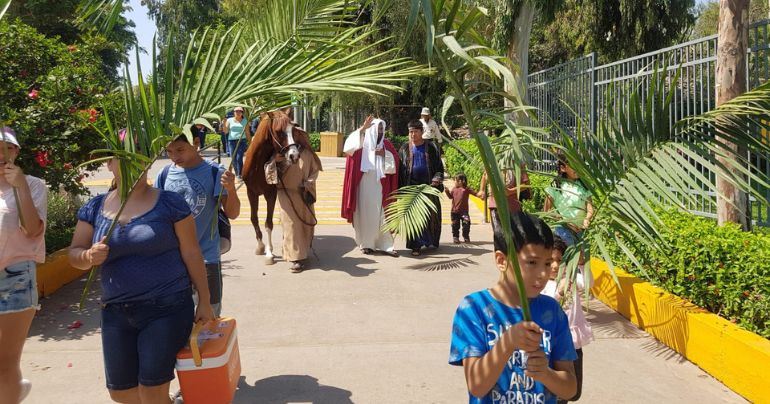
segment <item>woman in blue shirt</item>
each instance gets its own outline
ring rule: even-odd
[[[243,158],[248,144],[251,140],[251,136],[249,126],[249,122],[244,115],[244,111],[242,107],[236,107],[234,110],[234,117],[228,118],[225,122],[224,131],[228,136],[228,151],[232,157],[235,173],[238,179],[241,179],[241,173],[243,166]]]
[[[169,383],[173,379],[177,352],[184,346],[191,332],[193,321],[207,322],[214,319],[203,259],[196,236],[195,225],[189,206],[179,194],[154,188],[148,185],[144,174],[120,215],[118,225],[108,241],[105,236],[122,203],[117,190],[94,197],[78,211],[78,220],[69,253],[72,266],[85,270],[101,264],[102,302],[101,320],[103,352],[107,387],[113,401],[143,403],[168,401]],[[192,297],[191,283],[199,293],[200,301],[195,313]],[[119,179],[117,158],[108,163],[109,170]]]

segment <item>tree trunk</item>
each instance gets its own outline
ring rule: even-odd
[[[531,1],[523,1],[518,12],[508,50],[508,57],[518,68],[518,72],[513,71],[518,90],[522,102],[526,102],[526,95],[528,75],[528,54],[531,30],[536,12],[536,8]],[[511,100],[505,99],[506,107],[510,107],[514,106]],[[513,88],[505,88],[507,93],[512,94]]]
[[[721,105],[746,91],[747,81],[747,55],[749,12],[749,0],[720,0],[717,59],[716,64],[716,97],[717,105]],[[739,223],[747,230],[751,222],[747,219],[750,214],[746,193],[740,191],[731,183],[717,177],[717,190],[721,196],[717,196],[717,209],[718,223],[721,225],[728,222]],[[738,152],[738,147],[725,142]],[[719,156],[720,161],[725,160]]]

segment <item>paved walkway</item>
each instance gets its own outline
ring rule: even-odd
[[[238,319],[242,369],[242,377],[234,403],[463,403],[467,398],[462,368],[447,365],[451,320],[457,304],[465,294],[492,285],[498,273],[491,263],[491,230],[477,220],[472,230],[473,245],[444,245],[438,250],[418,258],[361,255],[355,247],[350,225],[318,225],[311,268],[300,274],[291,274],[287,263],[280,261],[269,268],[253,255],[253,230],[248,226],[233,226],[234,249],[224,257],[224,314]],[[585,382],[582,403],[638,403],[661,402],[702,403],[745,402],[737,395],[674,352],[666,348],[597,301],[590,302],[588,318],[593,324],[596,341],[585,348]],[[43,309],[36,318],[22,358],[23,374],[34,382],[28,403],[108,403],[109,398],[104,385],[98,315],[98,291],[93,292],[83,313],[73,310],[85,282],[78,280],[43,302]],[[340,161],[328,161],[322,180],[339,174],[329,167]],[[319,198],[334,194],[331,184]],[[276,247],[280,251],[280,227],[277,228]],[[397,241],[402,253],[406,253],[403,240]],[[444,227],[444,241],[450,233],[449,225]]]

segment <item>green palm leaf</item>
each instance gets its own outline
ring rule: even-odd
[[[386,219],[382,230],[401,235],[407,239],[411,239],[416,238],[422,234],[428,224],[430,214],[438,211],[434,200],[443,194],[437,189],[426,184],[401,187],[390,195],[392,201],[385,210],[385,215]]]
[[[766,188],[770,182],[767,175],[749,164],[744,150],[767,156],[770,149],[755,133],[746,129],[751,125],[768,130],[765,120],[770,106],[770,85],[765,84],[703,115],[687,118],[673,124],[669,120],[669,107],[678,82],[678,73],[670,82],[660,69],[652,73],[648,92],[642,95],[637,88],[611,90],[619,92],[611,97],[616,103],[607,107],[608,114],[599,121],[597,134],[579,128],[577,137],[573,138],[563,131],[560,147],[567,157],[569,163],[592,193],[596,219],[584,235],[598,250],[598,255],[612,267],[612,261],[606,245],[614,243],[638,266],[644,270],[622,239],[634,238],[652,248],[666,248],[658,230],[660,221],[654,208],[659,204],[682,208],[708,193],[718,194],[714,181],[703,174],[702,169],[710,170],[715,176],[724,178],[752,196],[761,204],[767,205],[768,201],[752,183]],[[717,132],[721,138],[739,145],[742,151],[734,149],[716,136]],[[726,161],[717,160],[721,155]]]
[[[0,0],[0,20],[4,16],[10,6],[11,2],[11,0]]]

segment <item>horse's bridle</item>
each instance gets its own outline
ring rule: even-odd
[[[270,136],[276,149],[276,146],[280,147],[277,152],[278,155],[285,156],[285,154],[291,146],[295,146],[300,153],[302,150],[302,145],[296,142],[292,144],[285,146],[281,146],[281,142],[278,139],[272,127],[272,121],[271,121],[268,128]]]

